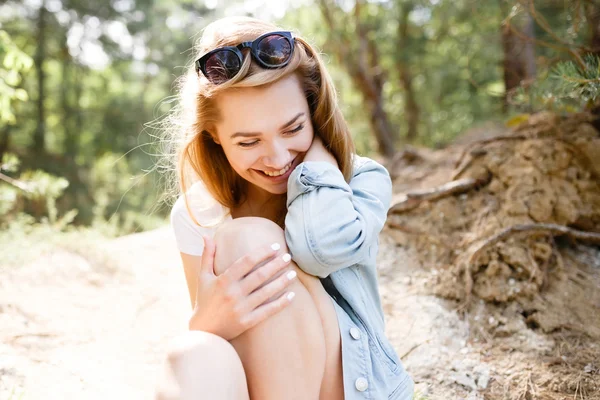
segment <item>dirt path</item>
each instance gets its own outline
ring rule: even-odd
[[[1,270],[0,286],[0,399],[18,398],[23,394],[23,399],[151,399],[156,378],[169,338],[186,328],[189,306],[182,269],[179,264],[170,228],[124,237],[106,244],[106,252],[119,261],[118,266],[106,268],[91,265],[84,258],[60,250],[18,270]]]
[[[186,328],[189,306],[182,270],[170,229],[164,229],[128,236],[107,243],[105,250],[113,259],[118,261],[117,265],[92,265],[84,258],[65,251],[58,250],[18,269],[0,269],[0,399],[148,399],[152,397],[169,339]],[[447,355],[458,351],[465,346],[467,330],[455,313],[446,310],[442,301],[431,296],[412,294],[409,285],[410,259],[400,259],[391,242],[383,235],[380,255],[382,295],[388,319],[388,331],[399,354],[411,353],[404,359],[409,370],[430,375],[432,367]],[[420,385],[421,391],[432,391],[425,385]]]
[[[186,329],[190,309],[181,266],[171,231],[169,227],[109,241],[102,248],[112,259],[92,262],[71,252],[58,249],[20,268],[0,268],[0,399],[103,399],[152,399],[158,379],[162,372],[164,356],[170,339]],[[529,330],[522,321],[512,321],[514,334],[481,342],[467,322],[454,311],[456,304],[425,294],[420,273],[424,269],[384,231],[380,238],[379,270],[382,299],[387,318],[387,333],[416,384],[420,400],[489,399],[520,398],[510,388],[546,377],[548,382],[558,385],[580,384],[560,380],[560,363],[571,365],[573,358],[564,350],[567,343],[556,343],[551,337]],[[553,354],[560,357],[554,374],[533,376],[537,372],[547,373],[547,364],[540,356]],[[582,377],[591,376],[584,368],[597,368],[595,363],[582,365]],[[504,394],[489,396],[494,387],[506,387]],[[482,308],[481,320],[491,318]],[[533,384],[524,388],[524,394],[534,390]],[[579,398],[595,399],[594,395]]]

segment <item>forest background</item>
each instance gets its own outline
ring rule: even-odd
[[[164,122],[178,102],[176,81],[198,56],[190,50],[206,25],[225,15],[250,15],[271,20],[297,32],[322,50],[360,154],[372,156],[386,165],[394,180],[394,198],[380,242],[378,272],[389,337],[417,384],[418,399],[600,399],[600,323],[596,317],[600,308],[600,104],[600,0],[248,0],[244,1],[186,0],[0,0],[0,353],[0,398],[47,398],[50,392],[61,398],[134,398],[151,392],[147,377],[157,373],[170,337],[178,333],[190,310],[167,217],[175,197],[173,165],[163,157],[174,149],[164,139]]]
[[[42,243],[33,231],[48,233],[90,226],[103,235],[116,236],[164,225],[174,193],[165,193],[168,165],[159,162],[164,146],[160,122],[177,102],[175,80],[192,61],[191,45],[208,23],[224,15],[245,14],[269,19],[301,33],[322,50],[339,90],[340,101],[360,153],[389,159],[412,144],[441,148],[469,129],[491,129],[499,124],[518,122],[521,114],[549,108],[563,112],[578,111],[595,100],[592,87],[598,82],[559,79],[564,75],[598,74],[596,59],[588,55],[600,51],[600,5],[595,1],[466,0],[320,1],[226,1],[117,0],[102,2],[79,0],[3,1],[0,9],[0,244],[29,238],[32,245]]]

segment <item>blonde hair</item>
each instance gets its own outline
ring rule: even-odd
[[[336,159],[346,181],[350,180],[352,173],[352,157],[355,151],[351,135],[337,103],[337,96],[331,79],[318,52],[301,37],[294,35],[296,42],[292,59],[285,67],[277,69],[265,69],[255,64],[250,56],[245,54],[240,72],[232,79],[219,85],[211,84],[202,73],[197,74],[192,63],[180,82],[179,99],[180,103],[167,133],[174,136],[175,150],[171,155],[176,157],[177,180],[180,192],[186,193],[193,182],[201,180],[210,194],[222,205],[231,209],[242,204],[246,195],[246,182],[231,167],[220,145],[212,139],[216,137],[215,124],[220,116],[215,103],[216,95],[232,88],[265,86],[293,73],[299,77],[309,106],[314,132],[322,138],[323,142]],[[222,46],[235,46],[244,41],[251,41],[265,33],[282,30],[273,24],[247,17],[228,17],[216,21],[208,25],[194,48],[194,60],[209,51]]]

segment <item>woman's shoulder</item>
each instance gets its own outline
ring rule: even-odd
[[[196,182],[183,194],[180,195],[172,207],[170,216],[171,224],[180,251],[192,255],[201,255],[203,248],[202,236],[207,235],[212,236],[219,224],[230,218],[229,214],[229,210],[214,199],[202,182]]]
[[[185,193],[181,194],[175,202],[171,211],[171,219],[176,221],[179,218],[189,219],[193,221],[199,226],[210,227],[214,226],[223,220],[229,214],[228,209],[219,203],[210,193],[206,187],[200,180],[191,185]]]
[[[351,188],[355,191],[360,190],[373,194],[384,204],[388,206],[391,201],[392,191],[392,181],[388,170],[380,163],[370,158],[356,155],[353,156],[353,175],[349,183]]]
[[[352,157],[353,169],[353,176],[356,176],[362,173],[370,171],[376,172],[380,173],[389,177],[389,173],[385,167],[381,164],[374,160],[368,157],[362,156],[355,153]]]

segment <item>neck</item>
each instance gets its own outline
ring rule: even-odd
[[[249,184],[247,191],[247,202],[252,204],[261,205],[267,205],[271,201],[278,196],[271,193],[253,184]]]
[[[266,218],[276,223],[280,224],[281,215],[285,210],[286,193],[279,195],[268,192],[261,188],[251,184],[248,184],[246,201],[241,206],[239,211],[241,216],[252,216]]]

